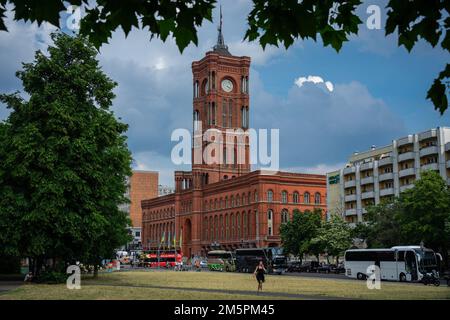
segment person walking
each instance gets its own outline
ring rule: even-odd
[[[263,261],[260,261],[256,268],[254,272],[254,274],[258,283],[258,294],[261,289],[262,292],[262,284],[264,283],[265,279],[265,274],[266,270],[264,266]]]

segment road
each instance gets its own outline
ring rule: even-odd
[[[319,273],[311,272],[313,273],[301,272],[303,273],[295,272],[290,273],[284,273],[283,276],[296,277],[315,278],[343,280],[348,280],[361,281],[347,277],[343,274],[325,273]],[[143,271],[148,270],[157,271],[155,270],[163,271],[168,270],[164,268],[160,269],[135,268],[131,268],[127,265],[122,265],[121,268],[122,271],[131,271],[136,270]],[[446,280],[441,279],[441,286],[447,286]],[[412,282],[407,282],[408,284],[415,285],[423,285],[422,283]],[[202,272],[217,272],[215,271],[210,271],[206,268],[202,268]]]

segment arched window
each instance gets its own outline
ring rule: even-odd
[[[246,212],[243,212],[243,239],[247,239],[247,224],[248,224],[247,220],[247,216]]]
[[[231,224],[231,239],[234,239],[235,235],[235,224],[233,212],[230,216]]]
[[[267,232],[269,236],[272,236],[273,234],[273,212],[272,210],[268,210],[267,218],[268,220],[268,225],[267,223],[268,228]]]
[[[321,204],[321,195],[318,191],[316,194],[315,192],[315,204]]]
[[[268,190],[267,193],[267,201],[269,202],[273,202],[273,192],[272,190]]]
[[[198,98],[199,96],[199,81],[197,81],[199,80],[195,81],[194,86],[194,98]]]
[[[226,195],[225,200],[225,208],[228,208],[229,204],[228,202],[228,198]]]
[[[286,204],[288,201],[288,195],[287,191],[282,191],[282,203]]]
[[[258,202],[258,193],[256,190],[254,193],[254,202]]]
[[[235,206],[234,197],[235,196],[231,196],[231,201],[230,199],[231,203],[230,207],[234,207]]]
[[[295,204],[299,203],[299,194],[298,192],[294,192],[293,195],[293,203],[297,203]]]
[[[228,109],[227,100],[225,99],[223,99],[222,108],[222,126],[224,127],[228,127],[228,115],[227,113]]]
[[[212,215],[209,219],[210,236],[210,240],[213,241],[214,235],[214,228]]]
[[[224,222],[223,215],[220,215],[220,238],[221,240],[224,239]]]
[[[217,241],[219,237],[219,231],[218,216],[215,216],[214,221],[214,231],[215,229],[214,235],[214,239],[211,240]]]
[[[204,233],[205,240],[208,240],[208,219],[205,217],[203,225]]]
[[[248,107],[246,106],[242,106],[241,111],[241,124],[242,128],[247,129],[249,126],[249,116]]]
[[[212,102],[211,105],[211,117],[210,124],[212,125],[216,125],[216,106],[214,102]]]
[[[236,216],[237,233],[237,238],[240,239],[241,237],[241,224],[240,215],[238,212]]]
[[[225,237],[228,241],[230,233],[229,230],[230,225],[229,224],[229,217],[227,213],[225,216]]]
[[[305,204],[309,204],[310,202],[310,196],[309,192],[305,192],[304,195],[304,202]]]
[[[236,197],[236,206],[240,206],[240,197],[238,194]]]
[[[233,107],[233,103],[231,98],[229,101],[229,103],[228,108],[229,106],[228,115],[228,122],[229,120],[228,127],[230,127],[231,129],[232,125],[232,119]]]
[[[281,215],[281,219],[282,221],[280,222],[284,223],[287,223],[289,220],[289,213],[287,209],[283,209]]]
[[[204,79],[202,83],[202,95],[204,95],[208,93],[209,91],[209,83],[208,79]]]

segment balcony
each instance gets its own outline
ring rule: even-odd
[[[357,210],[355,209],[348,209],[346,210],[345,211],[345,216],[356,216],[357,214]]]
[[[428,156],[429,155],[434,154],[438,154],[438,150],[439,151],[437,146],[428,146],[430,147],[426,147],[420,150],[420,157]]]
[[[450,161],[449,159],[446,163],[446,168],[449,169],[450,169]]]
[[[364,199],[362,200],[367,199],[374,198],[374,191],[368,191],[370,192],[365,192],[361,194],[361,199]]]
[[[410,176],[415,176],[416,172],[415,173],[415,168],[409,168],[399,171],[399,176],[400,178]]]
[[[394,195],[394,189],[392,188],[388,188],[384,189],[381,189],[380,192],[380,197],[392,195]]]
[[[438,163],[428,163],[430,164],[425,164],[421,166],[421,170],[439,170]]]
[[[374,177],[372,176],[370,177],[366,177],[362,179],[361,180],[360,184],[362,185],[373,184],[374,182]]]
[[[392,157],[388,157],[386,158],[380,159],[378,162],[378,166],[381,167],[387,165],[393,164],[393,159]]]
[[[401,162],[409,160],[413,160],[415,157],[414,152],[410,151],[411,152],[406,152],[398,155],[398,162]]]
[[[386,173],[382,174],[379,176],[379,180],[380,182],[389,180],[393,180],[394,176],[392,172],[390,173]]]
[[[354,180],[348,180],[350,181],[345,181],[344,184],[344,188],[349,188],[356,187],[356,181]]]
[[[420,133],[418,136],[418,140],[421,141],[423,140],[437,137],[437,131],[436,129],[432,129],[425,132]]]
[[[356,167],[353,166],[351,167],[344,168],[343,173],[345,175],[351,174],[356,172]]]
[[[345,198],[345,202],[352,202],[356,201],[356,194],[352,194],[350,195],[346,195]]]
[[[406,190],[410,189],[414,187],[414,184],[408,184],[410,185],[405,185],[400,187],[400,192],[404,192]]]
[[[404,146],[402,145],[412,144],[414,141],[413,136],[411,135],[404,138],[400,139],[397,140],[397,147]]]
[[[374,163],[372,162],[367,162],[369,163],[365,163],[360,166],[360,171],[370,170],[374,168],[373,167]]]

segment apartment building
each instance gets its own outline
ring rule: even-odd
[[[355,153],[349,158],[349,162],[345,168],[327,174],[327,204],[329,213],[341,214],[348,222],[353,223],[363,221],[363,217],[368,206],[379,203],[385,199],[389,199],[397,196],[402,192],[414,186],[414,181],[420,178],[421,172],[425,170],[433,170],[437,172],[450,184],[450,127],[439,127],[427,131],[411,135],[392,141],[392,144],[377,149],[374,145],[370,150],[360,153]]]

